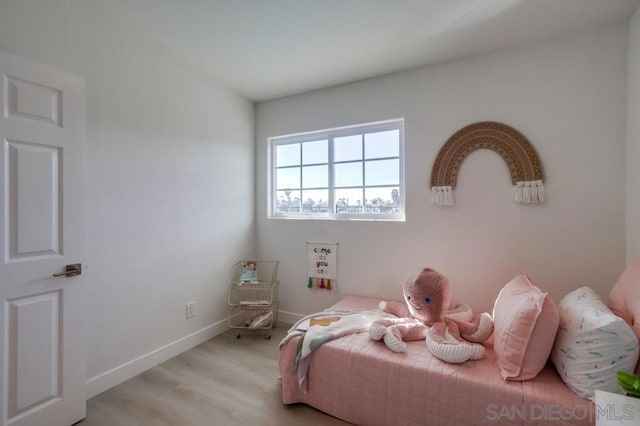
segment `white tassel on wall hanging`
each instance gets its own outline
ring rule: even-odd
[[[519,181],[513,189],[514,201],[522,203],[543,203],[545,200],[545,194],[544,185],[542,180],[535,181]]]
[[[432,203],[437,205],[452,206],[454,205],[453,188],[450,186],[442,186],[438,187],[431,187],[432,197]]]
[[[546,199],[544,185],[542,180],[538,180],[536,181],[519,181],[513,188],[513,194],[515,202],[530,204],[544,203]],[[450,186],[431,187],[432,197],[432,203],[436,205],[447,206],[453,206],[454,204],[453,188]]]

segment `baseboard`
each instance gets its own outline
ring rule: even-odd
[[[305,316],[305,315],[280,310],[278,313],[278,321],[285,324],[289,324],[293,325],[294,324]]]
[[[87,399],[99,394],[177,355],[227,330],[228,328],[228,320],[227,318],[210,325],[161,347],[87,380]]]

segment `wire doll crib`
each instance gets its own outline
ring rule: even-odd
[[[263,260],[243,260],[235,263],[229,270],[228,283],[229,327],[235,330],[238,339],[243,334],[264,334],[268,340],[271,336],[271,329],[277,324],[277,315],[279,302],[278,297],[279,282],[277,277],[279,262]]]

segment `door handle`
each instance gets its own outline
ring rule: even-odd
[[[65,271],[63,272],[55,273],[51,276],[56,277],[62,277],[60,276],[71,277],[81,275],[82,271],[82,267],[80,263],[76,263],[78,264],[70,264],[65,266]]]

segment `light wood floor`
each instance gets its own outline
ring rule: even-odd
[[[138,426],[283,425],[345,425],[349,424],[302,404],[284,405],[281,401],[281,388],[278,369],[278,342],[284,337],[287,327],[281,326],[273,330],[272,337],[269,341],[263,336],[243,335],[240,339],[230,330],[139,375],[87,401],[87,418],[77,425],[83,426]]]

